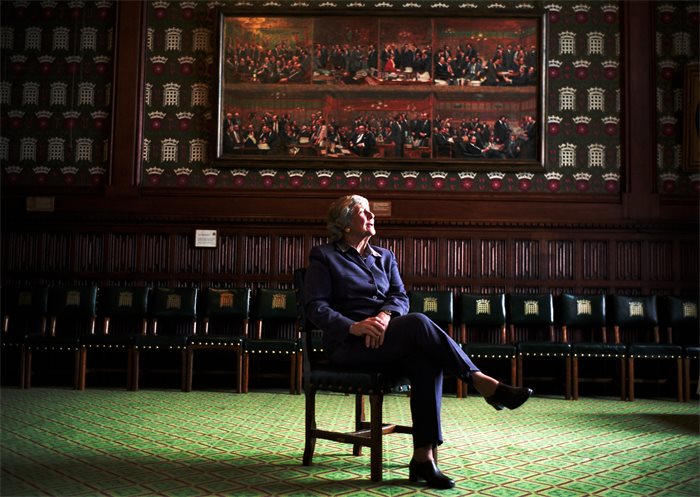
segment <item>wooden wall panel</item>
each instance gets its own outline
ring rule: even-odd
[[[513,243],[513,276],[517,279],[539,279],[541,275],[540,268],[540,245],[539,241],[527,240],[515,240]]]
[[[194,248],[191,234],[179,234],[175,236],[175,248],[174,271],[178,273],[204,273],[204,257],[206,252],[201,249]]]
[[[130,233],[109,233],[107,236],[107,248],[106,253],[107,257],[106,264],[107,272],[112,273],[136,273],[139,269],[137,263],[137,235]]]
[[[581,274],[581,278],[585,280],[604,280],[608,278],[608,242],[605,240],[582,240]]]
[[[39,239],[40,253],[38,260],[40,270],[50,272],[66,272],[70,271],[71,265],[69,259],[69,249],[70,235],[66,233],[58,233],[53,232],[41,234]]]
[[[280,236],[278,240],[277,261],[275,269],[275,274],[292,274],[295,269],[303,267],[307,264],[307,255],[305,251],[303,236]]]
[[[616,245],[616,259],[615,259],[617,271],[616,276],[617,279],[627,281],[636,281],[641,279],[641,250],[642,246],[641,242],[635,241],[619,241]]]
[[[210,258],[210,270],[213,275],[222,276],[237,274],[236,266],[238,253],[237,247],[238,237],[230,235],[225,235],[219,234],[217,242],[217,247],[211,250],[209,254]]]
[[[242,272],[244,276],[261,275],[272,275],[272,239],[271,235],[247,235],[242,237],[242,253],[243,259]]]
[[[409,273],[418,278],[434,278],[438,276],[440,268],[438,254],[438,240],[434,238],[414,238],[412,243],[413,263]]]
[[[75,244],[73,250],[72,258],[75,265],[73,270],[77,272],[90,273],[99,273],[104,271],[104,258],[105,248],[104,235],[101,233],[91,233],[87,234],[77,234],[75,237]]]
[[[472,276],[472,265],[473,257],[471,240],[460,240],[448,239],[445,241],[446,247],[446,254],[445,258],[446,264],[445,274],[448,278],[460,280],[469,280]]]
[[[507,240],[481,240],[480,245],[480,252],[478,258],[480,262],[479,271],[477,277],[482,278],[506,278],[506,271],[507,267],[506,260],[506,256]]]
[[[572,280],[574,277],[575,245],[573,241],[569,240],[551,240],[547,242],[547,278],[552,279],[561,279]]]
[[[660,281],[673,279],[673,242],[669,241],[649,241],[649,256],[646,258],[649,262],[648,268],[649,272],[649,279]]]
[[[171,272],[170,261],[171,261],[170,240],[169,235],[157,233],[145,234],[143,240],[143,271],[146,273],[163,273],[167,274]]]
[[[700,256],[699,245],[697,241],[691,242],[680,242],[680,256],[676,259],[679,261],[680,277],[681,281],[693,282],[698,283],[699,266]]]

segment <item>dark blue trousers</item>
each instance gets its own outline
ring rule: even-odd
[[[412,313],[391,320],[387,329],[383,345],[376,349],[366,348],[364,337],[349,336],[347,340],[330,354],[331,361],[341,366],[388,371],[407,377],[411,383],[411,396],[410,403],[413,422],[413,442],[415,447],[422,447],[428,445],[438,445],[443,442],[441,428],[440,415],[444,373],[454,375],[469,382],[471,374],[479,370],[461,348],[449,335],[424,314]]]

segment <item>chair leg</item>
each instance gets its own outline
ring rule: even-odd
[[[189,363],[188,359],[187,348],[183,347],[181,350],[181,391],[187,392],[187,383]]]
[[[565,356],[565,399],[569,401],[572,397],[571,392],[571,371],[572,367],[571,360],[571,356]]]
[[[304,466],[311,466],[316,442],[316,438],[314,433],[316,428],[315,407],[316,409],[316,389],[313,387],[309,387],[305,393],[305,445],[302,462]]]
[[[518,386],[522,387],[523,385],[523,356],[518,354],[517,359],[517,373],[516,386]]]
[[[31,387],[32,371],[32,367],[33,351],[31,348],[27,348],[26,359],[24,389],[30,389]]]
[[[623,355],[620,359],[620,376],[621,400],[625,401],[627,399],[626,376],[626,361]]]
[[[364,395],[360,394],[355,394],[355,431],[361,430],[366,420],[365,414],[364,403]],[[354,456],[361,456],[362,452],[362,446],[358,444],[353,444],[353,452],[352,452]]]
[[[139,390],[140,368],[140,349],[134,347],[132,350],[132,375],[131,381],[130,390],[135,391]]]
[[[684,398],[683,393],[683,371],[682,358],[678,357],[676,360],[677,382],[677,396],[678,402],[683,402]]]
[[[377,482],[382,480],[382,460],[383,456],[382,451],[382,420],[383,394],[373,394],[370,396],[371,412],[370,416],[371,448],[371,452],[370,456],[371,462],[371,480]]]
[[[236,347],[236,389],[238,393],[243,393],[243,355],[241,346]]]
[[[86,349],[82,347],[78,347],[74,352],[74,390],[81,390],[85,388],[83,384],[81,389],[81,371],[83,360],[83,353]]]
[[[77,390],[84,390],[86,387],[87,358],[87,347],[81,347],[79,351],[79,356],[77,368],[78,369],[77,376]]]
[[[460,398],[464,398],[464,383],[460,378],[456,378],[456,397],[462,399]]]
[[[687,403],[690,399],[690,358],[686,357],[683,361],[684,361],[684,382],[683,380],[684,386],[684,398]]]
[[[297,351],[296,356],[296,362],[297,366],[296,377],[296,395],[300,395],[303,389],[302,382],[303,384],[303,357],[301,353]]]
[[[26,389],[27,365],[27,350],[26,346],[22,345],[20,351],[20,372],[19,370],[20,376],[20,389]]]
[[[634,401],[634,358],[629,356],[628,361],[628,395],[629,401]]]
[[[296,353],[292,353],[290,356],[290,369],[289,392],[292,396],[296,391]]]
[[[573,355],[572,362],[572,382],[573,400],[579,400],[579,370],[578,357]]]
[[[243,366],[242,393],[248,393],[249,369],[249,364],[250,358],[248,353],[243,353]]]
[[[186,374],[186,378],[185,389],[184,391],[188,392],[192,392],[193,376],[193,365],[194,351],[192,347],[188,346],[186,349],[187,356],[186,365],[187,363]]]
[[[517,362],[516,357],[512,357],[511,360],[511,384],[515,386],[516,384],[517,386]]]

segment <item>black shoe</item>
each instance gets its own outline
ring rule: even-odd
[[[420,463],[417,462],[412,459],[409,466],[409,480],[412,482],[416,482],[422,479],[426,481],[427,485],[433,488],[444,489],[449,489],[455,487],[455,482],[440,471],[434,461],[430,460]]]
[[[527,401],[533,392],[532,389],[523,387],[513,387],[499,382],[492,396],[485,397],[486,402],[492,406],[497,410],[501,410],[505,407],[512,410],[520,406]]]

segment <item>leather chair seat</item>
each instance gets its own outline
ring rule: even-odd
[[[479,358],[512,358],[516,357],[517,351],[516,346],[511,344],[474,343],[462,344],[462,348],[470,357]]]
[[[567,343],[553,342],[522,342],[517,345],[518,352],[523,355],[530,356],[568,356],[571,352],[571,345]]]
[[[307,378],[311,386],[328,391],[347,393],[381,394],[410,392],[410,383],[408,379],[395,376],[389,373],[382,372],[350,371],[346,369],[339,369],[335,370],[331,367],[325,367],[321,369],[313,369]]]
[[[631,357],[650,358],[678,358],[682,357],[683,350],[681,346],[669,344],[645,343],[633,343],[628,348],[628,355]]]
[[[109,335],[97,334],[84,337],[81,341],[81,345],[84,345],[88,347],[126,347],[134,345],[135,340],[135,336],[127,335]]]
[[[247,340],[245,343],[245,350],[250,353],[286,353],[286,354],[299,352],[301,349],[300,341],[296,340],[282,339],[258,339],[254,340]]]
[[[693,346],[691,347],[685,347],[684,349],[685,357],[688,358],[692,359],[696,359],[700,358],[700,347]]]
[[[572,353],[574,356],[593,357],[624,357],[626,354],[626,346],[622,344],[595,342],[586,343],[586,341],[572,344]]]
[[[161,347],[180,348],[186,347],[188,339],[188,335],[139,335],[134,338],[134,345],[138,348],[157,348]]]
[[[196,335],[194,336],[190,336],[188,340],[188,344],[198,346],[196,345],[215,346],[242,346],[244,342],[244,338],[239,336],[215,335]]]
[[[80,339],[76,337],[61,337],[59,336],[55,337],[40,335],[33,335],[28,337],[27,342],[27,346],[32,349],[77,349],[80,344]]]

